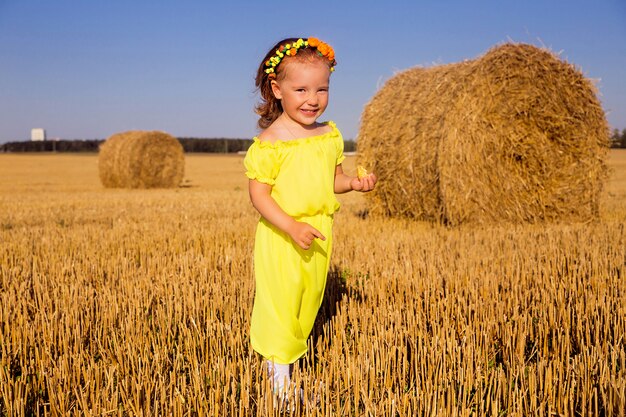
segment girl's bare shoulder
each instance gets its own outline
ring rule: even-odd
[[[320,134],[323,134],[331,132],[333,129],[333,128],[329,122],[326,122],[322,123],[317,123]]]
[[[275,142],[282,139],[286,133],[278,126],[272,124],[267,128],[260,132],[257,138],[262,142],[268,142],[273,144]]]

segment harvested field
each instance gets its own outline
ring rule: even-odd
[[[99,183],[97,155],[32,154],[0,154],[0,415],[87,415],[260,416],[277,415],[266,395],[259,359],[248,347],[248,324],[253,297],[252,254],[254,228],[258,216],[249,203],[241,156],[186,155],[184,186],[174,189],[106,189]],[[307,357],[302,361],[294,379],[321,401],[292,413],[313,416],[423,416],[624,415],[626,411],[626,279],[626,152],[615,150],[609,154],[610,180],[600,205],[600,220],[592,223],[444,227],[432,223],[365,216],[363,195],[341,195],[342,209],[336,216],[335,243],[327,292]],[[346,172],[355,172],[353,156],[345,162]]]

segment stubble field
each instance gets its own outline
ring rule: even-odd
[[[173,190],[110,190],[99,185],[96,155],[47,154],[1,155],[0,160],[0,415],[274,416],[259,358],[248,346],[248,326],[254,291],[251,254],[257,214],[249,203],[241,156],[187,155],[184,186]],[[425,223],[367,217],[361,194],[340,195],[343,206],[335,219],[335,243],[326,295],[307,354],[296,371],[295,380],[311,400],[294,406],[293,414],[323,416],[419,416],[624,415],[626,411],[626,231],[626,152],[610,151],[611,176],[602,204],[601,219],[595,223],[447,228]],[[354,157],[345,162],[346,171],[354,172]]]

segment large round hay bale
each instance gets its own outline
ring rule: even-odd
[[[176,187],[181,183],[184,173],[184,152],[182,146],[178,140],[167,133],[156,131],[128,131],[110,136],[100,147],[99,154],[99,173],[102,184],[108,188],[169,188]]]
[[[579,70],[547,50],[524,44],[509,43],[493,48],[479,59],[429,68],[415,68],[399,73],[387,82],[368,104],[363,112],[357,144],[362,164],[376,172],[380,179],[376,190],[370,194],[370,211],[389,215],[439,221],[452,225],[464,223],[527,222],[558,220],[587,221],[597,216],[600,194],[607,170],[605,162],[609,143],[609,128],[594,86]]]

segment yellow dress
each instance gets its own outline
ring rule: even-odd
[[[297,220],[311,224],[325,236],[327,240],[315,239],[309,250],[303,250],[286,234],[264,219],[260,219],[256,230],[254,254],[255,296],[251,319],[250,338],[252,348],[266,358],[281,364],[291,364],[307,352],[307,341],[323,298],[332,247],[332,232],[333,214],[340,208],[334,192],[334,177],[336,166],[344,160],[342,137],[334,122],[328,121],[331,131],[321,135],[287,141],[261,142],[257,137],[247,152],[244,162],[247,177],[272,186],[271,196],[285,212]]]

